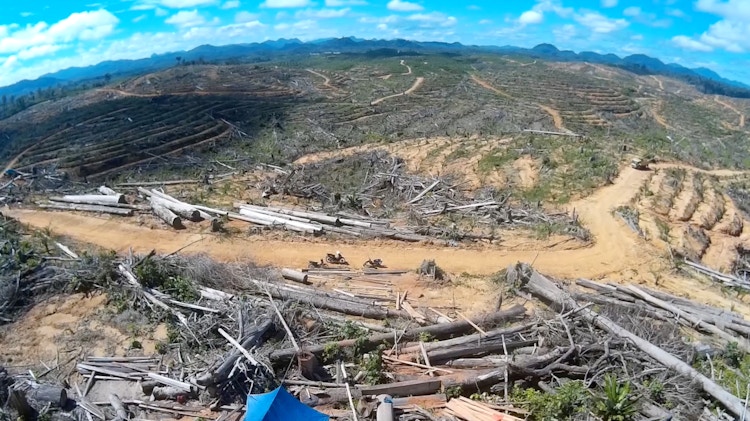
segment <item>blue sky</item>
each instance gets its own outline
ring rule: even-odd
[[[189,49],[202,44],[222,45],[294,37],[304,40],[353,35],[361,38],[432,40],[484,45],[514,45],[528,47],[544,42],[552,43],[563,49],[586,50],[623,55],[642,53],[691,67],[708,67],[727,77],[750,83],[750,0],[646,0],[638,2],[621,0],[469,0],[465,2],[453,0],[78,0],[18,1],[4,0],[0,21],[0,87],[68,67],[94,64],[103,60],[146,57],[152,54]]]

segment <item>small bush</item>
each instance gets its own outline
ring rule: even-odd
[[[637,409],[636,402],[631,396],[631,387],[629,382],[619,383],[616,376],[610,374],[605,376],[604,381],[603,393],[597,397],[595,409],[597,414],[605,421],[628,421],[634,419]]]

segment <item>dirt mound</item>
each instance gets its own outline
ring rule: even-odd
[[[147,354],[154,354],[157,341],[166,339],[166,327],[162,325],[152,332],[148,332],[144,327],[142,318],[136,313],[129,319],[121,315],[114,319],[104,306],[108,299],[106,295],[95,295],[88,298],[81,293],[67,296],[57,296],[35,306],[18,321],[0,328],[0,338],[13,337],[12,341],[2,340],[3,345],[0,349],[0,362],[11,363],[15,366],[36,365],[41,361],[55,360],[59,354],[66,355],[71,352],[78,352],[94,356],[123,355],[137,342],[140,349],[135,351]]]
[[[679,254],[693,261],[700,261],[711,243],[711,239],[702,228],[692,226],[686,223],[674,236],[675,251]]]
[[[702,174],[690,172],[683,182],[680,192],[674,201],[670,217],[679,221],[685,222],[690,220],[703,199],[703,188],[704,178]]]

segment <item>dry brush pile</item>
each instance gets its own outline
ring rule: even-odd
[[[305,403],[340,418],[374,419],[377,395],[391,395],[396,416],[403,420],[446,419],[481,420],[490,415],[499,419],[586,419],[592,415],[601,419],[620,420],[675,417],[685,419],[730,419],[744,412],[745,385],[750,379],[750,323],[737,314],[636,286],[607,285],[580,280],[577,287],[554,282],[521,263],[498,275],[499,306],[482,314],[465,315],[456,307],[434,309],[417,298],[385,295],[388,272],[369,271],[360,281],[371,286],[359,291],[328,290],[307,285],[284,283],[275,271],[243,263],[221,264],[202,256],[114,256],[94,261],[63,247],[67,274],[58,284],[27,276],[10,297],[27,297],[25,302],[15,300],[5,318],[11,320],[43,293],[61,292],[61,283],[106,292],[116,311],[136,311],[152,322],[168,323],[168,338],[157,346],[159,359],[132,348],[128,354],[108,357],[87,355],[38,371],[13,372],[9,408],[27,419],[81,417],[88,413],[95,417],[150,418],[154,413],[223,418],[242,416],[244,396],[283,385]],[[37,256],[56,263],[63,261],[55,250],[34,249]],[[529,299],[534,305],[511,304]]]

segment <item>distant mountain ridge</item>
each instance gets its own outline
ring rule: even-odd
[[[603,54],[587,51],[577,53],[567,50],[560,50],[552,44],[540,44],[530,49],[510,46],[471,46],[458,43],[420,42],[401,39],[391,40],[365,40],[352,37],[346,37],[303,42],[297,39],[281,39],[259,43],[235,44],[222,46],[202,45],[188,51],[172,52],[135,60],[124,60],[106,61],[88,67],[74,67],[48,74],[34,80],[26,80],[4,87],[0,87],[0,95],[18,96],[39,90],[82,81],[102,79],[106,75],[125,76],[161,70],[173,66],[179,61],[204,61],[209,62],[234,59],[264,61],[288,55],[336,52],[346,54],[370,52],[379,55],[405,55],[417,53],[494,53],[511,54],[556,61],[589,62],[619,67],[637,74],[661,75],[677,78],[695,86],[704,93],[750,98],[750,86],[724,78],[712,70],[704,68],[691,69],[677,64],[666,64],[658,59],[640,54],[631,55],[623,58],[613,54]]]

